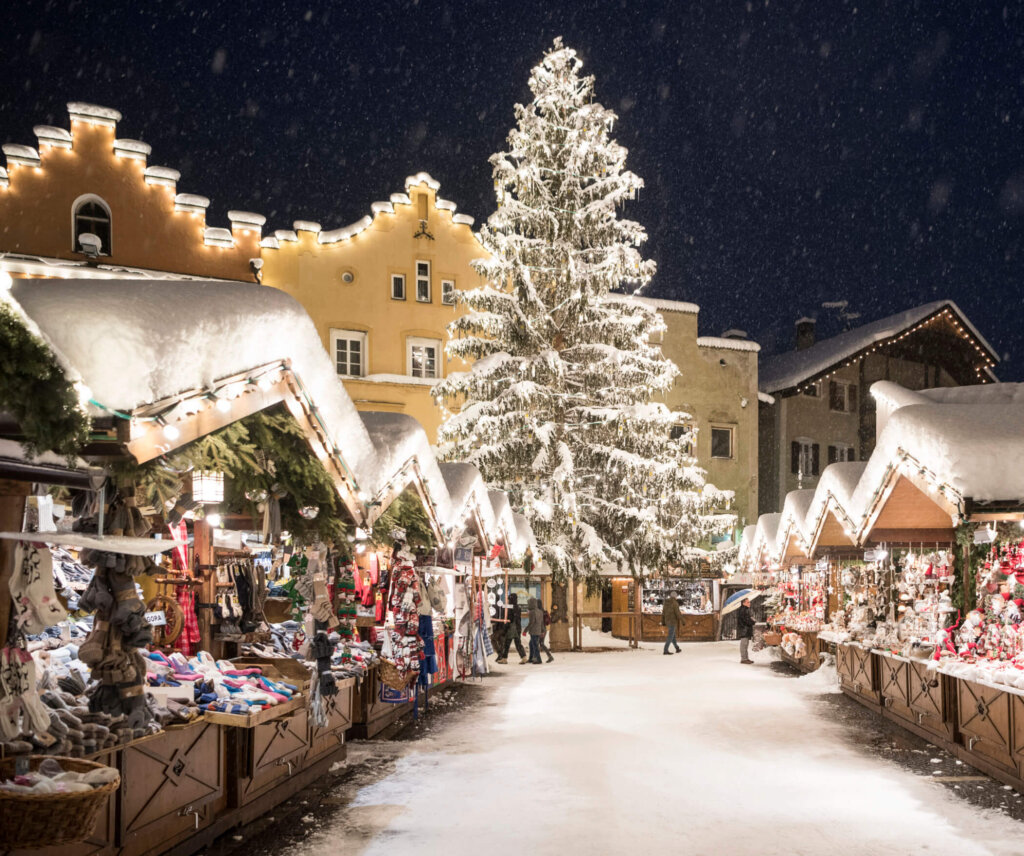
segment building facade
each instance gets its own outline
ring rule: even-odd
[[[406,178],[404,191],[372,205],[370,214],[350,226],[324,232],[318,223],[297,221],[293,230],[279,230],[262,240],[262,283],[289,292],[310,314],[349,394],[359,409],[408,413],[419,421],[433,443],[444,414],[429,389],[450,371],[463,367],[445,355],[448,325],[462,309],[456,307],[455,292],[483,284],[469,262],[485,255],[471,228],[474,219],[456,212],[456,205],[438,196],[439,184],[425,172]]]
[[[693,451],[698,463],[706,472],[706,481],[721,489],[734,491],[733,509],[740,532],[744,522],[756,519],[758,503],[758,345],[747,339],[741,331],[729,331],[722,337],[701,337],[698,328],[699,306],[679,301],[637,298],[658,311],[664,320],[666,328],[661,341],[662,352],[677,365],[681,373],[664,400],[669,407],[689,414],[689,424],[696,429],[696,447]]]
[[[249,212],[229,211],[230,228],[206,226],[207,197],[177,191],[180,174],[173,168],[148,164],[152,148],[146,143],[117,136],[118,110],[73,101],[68,104],[70,129],[43,125],[35,126],[36,145],[4,144],[5,166],[0,168],[0,269],[19,276],[163,278],[167,276],[254,281],[252,259],[259,259],[263,216]]]
[[[760,513],[780,512],[787,492],[815,487],[820,474],[830,462],[867,460],[875,445],[875,403],[868,390],[873,382],[887,379],[913,390],[984,383],[996,380],[993,370],[999,359],[993,350],[953,301],[944,300],[926,304],[820,341],[815,341],[813,319],[797,321],[797,349],[763,360],[760,375],[762,398],[759,408]]]

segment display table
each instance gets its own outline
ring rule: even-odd
[[[151,856],[194,853],[234,827],[253,821],[326,773],[334,763],[346,758],[345,734],[352,722],[355,679],[339,680],[339,694],[328,701],[326,725],[316,726],[306,698],[261,712],[262,717],[236,717],[234,725],[206,715],[192,723],[168,727],[164,731],[103,752],[89,758],[119,769],[122,785],[112,796],[89,841],[47,849],[15,851],[18,855],[41,854],[48,856]]]
[[[965,679],[929,669],[927,661],[906,658],[889,652],[871,651],[855,643],[836,643],[837,665],[842,691],[850,697],[921,737],[944,748],[965,762],[1018,790],[1024,790],[1024,691]]]

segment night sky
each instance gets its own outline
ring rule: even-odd
[[[404,176],[425,169],[441,182],[441,194],[481,222],[495,207],[488,156],[503,147],[517,101],[528,100],[528,72],[558,34],[581,54],[600,101],[620,113],[615,137],[630,150],[628,164],[647,184],[627,214],[645,224],[660,271],[645,293],[700,303],[702,334],[715,336],[730,326],[744,328],[770,352],[791,347],[796,317],[817,314],[822,332],[837,332],[839,322],[820,303],[844,299],[867,321],[936,298],[952,297],[1007,361],[997,370],[1003,380],[1024,380],[1024,10],[1020,2],[839,2],[569,2],[269,2],[66,2],[9,2],[0,34],[0,141],[34,144],[33,124],[67,125],[66,100],[82,100],[117,108],[125,115],[118,134],[152,143],[151,163],[180,169],[179,190],[212,197],[208,223],[225,226],[229,207],[267,214],[268,229],[289,228],[294,219],[316,219],[328,230],[368,214],[370,203],[402,189]]]

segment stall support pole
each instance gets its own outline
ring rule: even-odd
[[[200,571],[201,566],[213,564],[212,540],[209,526],[205,520],[195,520],[193,526],[194,541],[193,548],[193,576],[202,583],[198,589],[198,597],[201,603],[213,603],[215,599],[215,574]],[[200,632],[201,648],[219,657],[221,652],[214,651],[214,642],[212,636],[212,614],[210,609],[197,609],[197,620]]]
[[[31,486],[28,482],[0,480],[0,527],[4,531],[22,531],[25,505]],[[6,644],[9,628],[11,600],[7,594],[13,569],[14,556],[17,546],[16,541],[1,541],[0,546],[0,619],[0,644]]]
[[[581,631],[579,627],[579,623],[576,619],[578,611],[578,581],[574,576],[573,581],[573,633],[572,650],[576,651],[580,650],[580,635]]]

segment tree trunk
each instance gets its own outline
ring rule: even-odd
[[[550,609],[549,646],[552,651],[569,651],[571,647],[568,614],[568,586],[566,581],[557,582],[552,580],[551,587],[552,595],[552,603]]]

